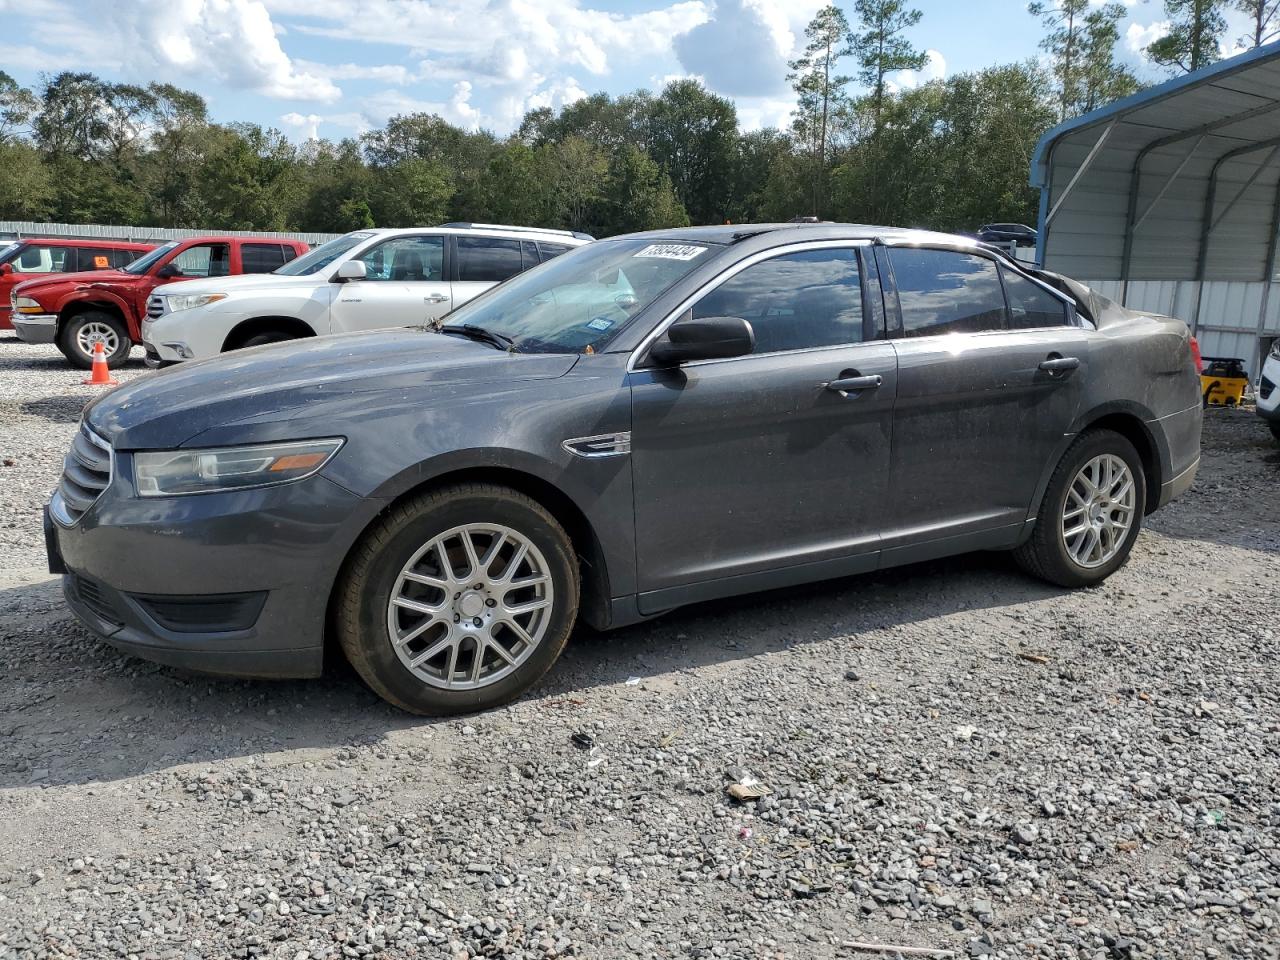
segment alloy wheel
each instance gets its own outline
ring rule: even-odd
[[[555,596],[549,565],[538,547],[521,533],[505,525],[477,523],[455,527],[442,533],[420,548],[400,570],[386,610],[389,639],[401,663],[422,681],[434,687],[452,690],[476,689],[498,682],[520,666],[535,650],[548,630]]]
[[[1080,468],[1068,489],[1061,524],[1061,532],[1066,549],[1073,562],[1084,568],[1096,568],[1108,562],[1120,552],[1133,525],[1136,499],[1136,487],[1132,472],[1123,459],[1112,454],[1102,454],[1091,459]]]
[[[94,321],[83,324],[76,333],[77,345],[84,354],[91,359],[94,355],[95,344],[102,343],[105,357],[109,358],[119,349],[119,336],[117,332],[110,324]]]

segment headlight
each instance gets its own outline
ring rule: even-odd
[[[333,456],[343,443],[341,438],[212,449],[142,452],[132,455],[137,492],[144,497],[169,496],[234,490],[280,484],[302,479],[315,473]]]
[[[1269,351],[1269,358],[1280,360],[1280,338],[1278,338],[1273,341]]]
[[[26,314],[41,314],[47,311],[36,301],[32,298],[24,296],[12,298],[12,307],[14,311]]]
[[[176,312],[201,306],[216,302],[226,298],[226,293],[213,293],[200,295],[167,295],[170,312]]]

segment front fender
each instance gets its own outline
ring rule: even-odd
[[[120,313],[128,328],[131,338],[136,341],[140,339],[139,325],[130,304],[119,296],[109,291],[99,289],[88,288],[72,291],[52,310],[62,318],[70,308],[82,305],[104,308]]]

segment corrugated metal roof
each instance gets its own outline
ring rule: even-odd
[[[145,242],[150,241],[165,241],[205,235],[279,237],[301,240],[314,245],[335,238],[336,234],[280,231],[272,232],[230,230],[199,230],[111,225],[43,223],[27,221],[0,221],[0,239],[13,239],[27,237],[67,238],[76,239],[108,239]]]
[[[1280,210],[1280,41],[1170,81],[1053,128],[1041,138],[1032,161],[1031,183],[1041,188],[1039,256],[1048,267],[1080,278],[1134,280],[1191,279],[1259,281],[1275,271],[1274,242]]]

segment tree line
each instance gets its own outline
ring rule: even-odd
[[[743,131],[734,104],[692,79],[675,80],[658,92],[590,96],[557,110],[532,109],[509,137],[460,128],[431,113],[404,114],[358,137],[293,143],[281,131],[250,123],[214,123],[201,96],[167,83],[121,84],[81,71],[46,75],[31,89],[0,73],[0,218],[170,227],[341,232],[364,227],[424,225],[456,220],[533,224],[607,234],[685,224],[785,220],[797,215],[968,231],[985,221],[1033,221],[1037,197],[1026,181],[1034,144],[1049,126],[1139,90],[1139,80],[1116,56],[1123,5],[1085,0],[1032,0],[1027,10],[1043,24],[1043,57],[902,88],[892,78],[925,67],[928,57],[905,37],[923,17],[904,0],[852,0],[850,17],[834,4],[821,9],[806,29],[804,48],[787,75],[798,101],[789,128]],[[1225,43],[1256,47],[1280,36],[1280,0],[1165,0],[1171,30],[1149,47],[1150,58],[1174,71],[1198,69],[1218,58]],[[1224,12],[1234,6],[1248,15],[1250,35],[1229,39]]]

